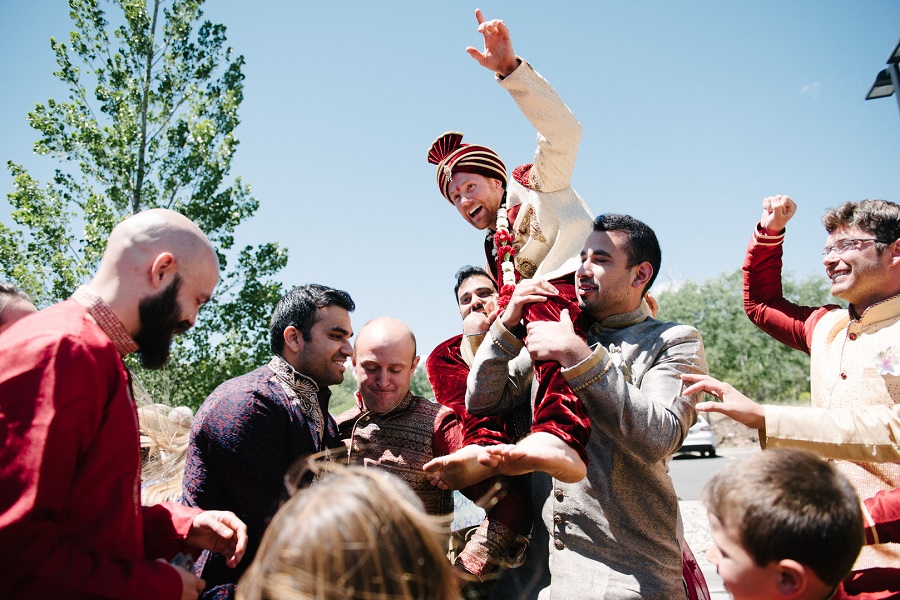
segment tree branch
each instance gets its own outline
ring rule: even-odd
[[[141,110],[141,131],[135,187],[132,191],[132,208],[134,214],[141,210],[141,191],[143,186],[146,151],[148,143],[147,136],[147,115],[149,108],[149,96],[154,50],[153,52],[159,5],[159,0],[154,0],[154,8],[149,40],[149,47],[147,51],[146,70],[142,91]]]

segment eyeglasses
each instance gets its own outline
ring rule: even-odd
[[[824,257],[828,256],[833,250],[836,254],[840,255],[849,250],[855,248],[860,244],[864,242],[874,242],[886,244],[889,244],[890,242],[874,238],[858,239],[847,238],[839,241],[835,245],[823,247],[822,256]]]

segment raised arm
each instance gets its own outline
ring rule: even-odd
[[[529,65],[515,56],[508,28],[501,20],[484,20],[481,10],[477,10],[478,30],[484,37],[484,50],[480,51],[473,47],[468,47],[467,52],[482,65],[495,73],[500,83],[510,94],[523,114],[536,129],[538,145],[530,175],[531,185],[538,191],[549,193],[567,188],[570,184],[582,132],[581,125],[548,82]]]
[[[751,321],[766,333],[787,346],[809,353],[813,328],[820,317],[836,306],[816,307],[798,306],[784,298],[781,279],[784,230],[787,223],[797,211],[796,204],[787,196],[780,195],[764,198],[762,216],[750,242],[742,269],[744,274],[744,309]]]
[[[474,47],[470,46],[465,49],[478,63],[502,77],[508,76],[517,68],[519,63],[514,52],[508,28],[503,21],[497,19],[485,21],[481,9],[476,9],[475,14],[478,25],[477,31],[482,34],[484,41],[484,50],[480,51]]]

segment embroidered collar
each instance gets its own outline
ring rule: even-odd
[[[868,307],[860,316],[856,316],[856,311],[852,304],[849,306],[848,311],[851,321],[857,321],[866,324],[877,322],[889,318],[897,316],[900,312],[900,294],[882,300]]]
[[[108,336],[121,356],[123,357],[138,350],[139,346],[126,330],[124,325],[109,305],[93,290],[86,285],[81,285],[70,298],[86,309],[91,317]]]
[[[322,444],[325,428],[325,420],[319,398],[320,389],[313,380],[299,372],[281,356],[277,355],[272,357],[267,366],[273,371],[278,382],[287,394],[292,398],[292,402],[309,421],[310,430],[318,445],[317,451]],[[323,393],[328,393],[327,388]]]
[[[318,394],[319,388],[317,384],[310,378],[299,372],[279,354],[272,357],[268,365],[271,370],[278,376],[279,380],[290,387],[295,394],[304,393],[309,393]]]
[[[611,315],[605,318],[600,322],[595,322],[591,327],[592,330],[597,330],[602,328],[613,329],[623,329],[645,321],[648,317],[643,308],[643,303],[632,311],[619,314]]]

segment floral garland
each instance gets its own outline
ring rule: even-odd
[[[493,238],[494,244],[500,264],[502,283],[499,293],[497,315],[501,314],[508,305],[516,283],[516,276],[513,258],[517,251],[513,244],[514,239],[509,229],[508,215],[504,202],[498,210],[496,226],[496,231]]]

